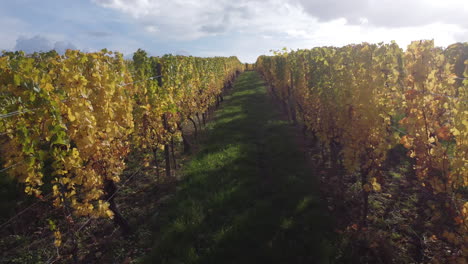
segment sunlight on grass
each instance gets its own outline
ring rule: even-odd
[[[234,86],[233,94],[225,97],[222,108],[216,112],[216,119],[208,124],[202,149],[184,166],[183,173],[184,177],[177,193],[160,217],[156,218],[155,245],[150,255],[145,259],[145,263],[296,263],[322,255],[321,243],[324,230],[324,215],[311,194],[313,191],[310,173],[306,173],[301,151],[291,147],[294,143],[290,124],[282,118],[277,109],[268,98],[266,90],[257,74],[252,72],[241,74]]]
[[[237,144],[238,145],[229,145],[222,149],[216,152],[208,153],[203,156],[198,158],[191,162],[190,166],[186,170],[186,174],[197,173],[201,171],[205,172],[210,169],[216,169],[220,167],[218,166],[223,166],[226,162],[234,160],[242,156],[241,145]]]

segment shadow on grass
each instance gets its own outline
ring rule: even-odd
[[[235,83],[233,95],[227,96],[221,109],[217,111],[215,120],[208,125],[208,134],[201,151],[184,167],[184,179],[174,196],[168,200],[152,218],[154,245],[149,255],[144,258],[144,263],[328,263],[332,254],[331,225],[327,212],[319,198],[314,171],[307,162],[304,154],[296,147],[294,130],[283,119],[269,99],[258,75],[252,71],[241,75]]]

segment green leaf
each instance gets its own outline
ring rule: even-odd
[[[21,82],[21,76],[17,74],[14,74],[13,79],[14,85],[19,86],[20,86]]]

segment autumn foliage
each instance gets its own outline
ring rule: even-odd
[[[406,185],[411,184],[417,199],[419,226],[454,246],[456,250],[449,259],[461,263],[468,257],[468,205],[466,192],[468,185],[468,79],[468,45],[459,43],[452,45],[445,49],[434,47],[433,41],[415,41],[404,52],[396,43],[386,44],[364,44],[350,45],[341,48],[325,47],[278,53],[274,56],[260,56],[256,63],[256,68],[265,78],[273,95],[281,102],[283,109],[294,123],[301,123],[317,140],[321,145],[325,161],[332,169],[342,167],[347,175],[355,175],[357,184],[344,185],[345,175],[334,175],[330,180],[338,178],[334,187],[342,191],[360,186],[359,218],[348,224],[354,229],[368,230],[370,205],[368,197],[391,188],[385,176],[391,168],[385,166],[393,158],[388,155],[403,145],[412,164],[412,172],[406,175]]]

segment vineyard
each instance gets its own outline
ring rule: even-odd
[[[74,224],[79,217],[94,218],[113,218],[125,234],[130,232],[130,225],[120,213],[114,200],[120,178],[126,166],[126,159],[132,148],[147,153],[141,157],[141,166],[147,166],[151,163],[158,165],[158,155],[164,155],[166,177],[171,177],[171,169],[174,158],[174,142],[184,138],[182,123],[189,119],[197,129],[194,119],[202,117],[204,123],[208,109],[222,100],[222,92],[230,86],[235,76],[244,68],[236,57],[208,59],[178,56],[148,57],[142,49],[136,52],[131,62],[124,60],[121,54],[105,51],[90,53],[68,50],[62,57],[54,51],[29,55],[20,52],[4,53],[0,60],[0,114],[0,140],[2,172],[20,183],[26,193],[49,202],[61,210],[75,232],[80,231],[89,221],[81,225]],[[55,237],[54,245],[58,248],[62,245],[62,232],[51,219],[50,225]],[[75,240],[74,234],[66,239]],[[184,140],[185,148],[191,147]]]
[[[390,259],[396,256],[382,254],[386,247],[401,245],[413,259],[404,261],[445,263],[449,259],[457,263],[465,263],[468,256],[468,83],[468,44],[454,44],[445,49],[434,47],[433,41],[418,41],[411,43],[405,52],[395,44],[369,44],[351,45],[340,48],[327,47],[279,53],[275,56],[263,56],[258,58],[256,66],[270,86],[271,92],[278,100],[292,122],[302,124],[304,132],[312,133],[321,151],[321,160],[331,171],[324,176],[325,184],[332,188],[333,205],[346,219],[343,225],[355,232],[349,237],[355,245],[363,242],[369,248]],[[429,244],[437,244],[440,239],[449,249],[428,257]],[[365,261],[376,262],[375,257],[370,256]],[[396,170],[406,166],[404,173]]]
[[[271,56],[260,56],[255,64],[243,64],[235,57],[150,56],[140,48],[129,61],[119,53],[105,50],[87,53],[72,49],[61,55],[54,51],[38,53],[4,52],[0,59],[0,202],[1,263],[378,263],[466,263],[468,256],[468,43],[459,43],[443,48],[434,47],[434,41],[415,41],[404,50],[396,44],[363,44],[292,51],[282,50]]]

